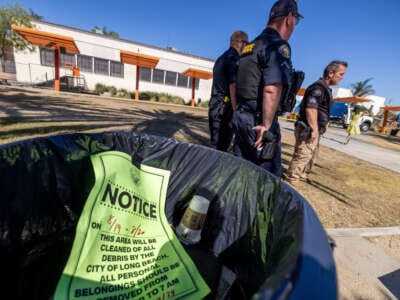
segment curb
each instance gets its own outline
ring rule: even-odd
[[[359,236],[366,237],[370,236],[391,235],[400,235],[400,226],[395,226],[393,227],[382,227],[360,228],[331,228],[325,229],[328,234],[330,235],[334,235],[338,237]]]

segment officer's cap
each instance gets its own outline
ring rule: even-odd
[[[298,12],[297,0],[279,0],[275,2],[275,4],[271,7],[269,18],[271,19],[280,16],[286,16],[290,13],[291,13],[296,16],[301,18],[305,18]]]

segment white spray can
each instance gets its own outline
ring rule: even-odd
[[[194,195],[179,224],[176,228],[176,233],[179,238],[181,242],[187,245],[192,245],[197,243],[200,241],[202,228],[204,224],[209,206],[210,203],[208,199],[198,195]]]

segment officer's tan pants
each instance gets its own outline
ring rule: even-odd
[[[292,159],[289,165],[286,178],[290,181],[294,181],[305,180],[310,172],[316,160],[318,155],[319,147],[320,135],[314,142],[310,143],[307,141],[299,141],[300,128],[296,127],[295,130],[295,136],[296,140],[295,147]]]

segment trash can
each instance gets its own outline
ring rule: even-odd
[[[202,146],[162,137],[133,132],[114,132],[101,134],[72,134],[33,139],[0,146],[0,265],[2,292],[6,299],[150,299],[337,299],[336,273],[332,252],[325,233],[314,211],[303,197],[288,185],[256,165],[228,154]],[[176,234],[176,229],[181,222],[197,221],[200,237],[192,244],[183,243]],[[210,201],[200,216],[190,203],[196,195]],[[188,209],[193,214],[184,220]]]

